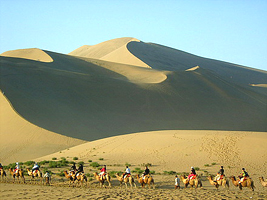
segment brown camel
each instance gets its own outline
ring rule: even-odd
[[[77,184],[78,186],[80,182],[80,185],[82,188],[85,181],[85,186],[87,186],[87,178],[85,174],[83,173],[79,173],[75,176],[74,181],[77,180],[78,183]]]
[[[69,179],[69,187],[70,187],[72,183],[74,188],[75,177],[75,175],[74,171],[70,171],[69,174],[67,171],[63,171],[64,174],[67,179]]]
[[[1,182],[2,181],[5,179],[6,181],[6,171],[5,173],[4,169],[0,169]]]
[[[39,170],[35,170],[33,173],[28,167],[27,169],[28,175],[31,177],[30,182],[32,182],[32,181],[37,179],[34,179],[39,177],[40,179],[41,184],[43,181],[42,176],[42,172]]]
[[[216,188],[217,190],[219,186],[220,185],[216,182],[218,181],[213,181],[213,177],[211,175],[207,177],[209,178],[208,179],[211,185],[214,185]]]
[[[116,172],[116,176],[120,183],[120,186],[122,186],[122,182],[124,182],[127,189],[127,185],[128,181],[130,186],[131,186],[132,189],[133,186],[133,184],[136,189],[136,183],[135,185],[134,179],[132,175],[129,175],[123,178],[123,175],[119,176],[118,172],[117,174]]]
[[[139,176],[138,174],[137,177],[138,181],[141,185],[143,189],[145,186],[145,185],[149,185],[148,186],[150,190],[151,185],[153,185],[153,189],[155,189],[154,180],[152,176],[150,175],[145,175],[145,176],[144,178]]]
[[[184,176],[186,175],[181,175],[182,182],[184,183],[186,189],[189,184],[193,189],[194,185],[196,189],[198,186],[202,187],[202,184],[201,179],[200,181],[196,175],[196,178],[194,179],[189,180]]]
[[[23,170],[21,169],[20,168],[16,174],[12,168],[9,168],[10,174],[12,175],[13,179],[13,184],[15,181],[16,176],[19,183],[20,183],[19,177],[21,177],[21,178],[23,182],[24,183],[25,183],[25,179],[23,174]]]
[[[109,185],[110,188],[111,186],[111,178],[109,174],[107,172],[106,174],[102,176],[102,179],[97,173],[96,171],[94,174],[95,179],[99,181],[100,183],[100,187],[104,187],[104,182],[107,181]]]
[[[241,183],[238,182],[241,180],[236,180],[235,176],[231,176],[230,178],[232,181],[233,185],[240,188],[241,191],[243,187],[247,187],[251,189],[253,191],[254,191],[254,187],[255,188],[253,180],[250,178],[248,178]]]
[[[263,177],[259,177],[259,179],[263,187],[267,187],[267,181],[264,181]]]

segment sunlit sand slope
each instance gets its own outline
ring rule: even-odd
[[[46,130],[30,123],[25,120],[17,113],[13,109],[9,102],[1,92],[0,95],[0,132],[1,136],[0,143],[0,163],[5,164],[12,162],[22,161],[26,161],[44,155],[55,152],[83,143],[81,140],[75,139],[54,133]]]
[[[70,55],[79,56],[83,57],[99,59],[107,61],[115,62],[120,63],[137,66],[148,68],[150,68],[149,66],[136,57],[131,53],[129,51],[127,48],[127,44],[132,41],[139,42],[141,41],[139,40],[134,38],[128,37],[124,37],[126,38],[120,38],[107,41],[103,42],[99,44],[88,47],[88,45],[85,45],[77,49],[70,53],[68,54]]]
[[[125,135],[102,139],[87,143],[56,153],[37,159],[40,160],[49,160],[53,157],[58,158],[62,156],[71,158],[76,157],[86,162],[89,160],[97,161],[99,158],[103,158],[105,164],[123,164],[127,162],[133,165],[138,166],[143,163],[152,163],[152,169],[158,172],[167,171],[185,172],[189,171],[191,166],[198,167],[213,173],[217,172],[220,165],[224,165],[227,176],[240,173],[241,168],[245,166],[247,170],[254,174],[257,173],[267,174],[267,149],[266,145],[267,139],[267,132],[214,131],[180,130],[170,130],[168,131],[158,131],[144,132]],[[203,165],[216,163],[216,168]],[[257,145],[257,149],[252,147]]]
[[[1,56],[11,57],[20,58],[28,59],[43,62],[53,62],[53,59],[47,54],[44,51],[37,48],[32,48],[28,49],[23,49],[8,51],[1,54]]]

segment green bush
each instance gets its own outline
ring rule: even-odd
[[[28,166],[30,166],[34,164],[36,162],[32,161],[26,161],[24,164]]]
[[[149,167],[153,165],[150,163],[142,163],[141,166],[146,167],[146,166]]]
[[[57,160],[57,158],[55,157],[53,157],[52,160]]]
[[[78,160],[78,157],[73,157],[73,160]]]
[[[46,160],[43,161],[40,161],[39,163],[40,165],[44,165],[50,162]]]
[[[163,171],[164,174],[169,175],[173,175],[177,173],[174,171]]]
[[[121,171],[110,171],[109,174],[111,177],[116,178],[116,174],[117,172],[120,176],[122,173]]]
[[[92,160],[88,160],[88,162],[92,162]]]
[[[215,161],[214,163],[213,161],[212,165],[216,165]]]
[[[198,167],[193,168],[197,171],[201,169]]]
[[[206,167],[207,167],[211,166],[208,164],[203,165]]]
[[[131,164],[130,164],[127,162],[126,161],[125,166],[129,166],[130,168]]]
[[[95,168],[99,167],[100,165],[100,164],[96,162],[93,162],[89,165]]]
[[[104,160],[104,158],[99,158],[99,160]]]
[[[65,175],[63,171],[62,171],[59,173],[56,174],[60,176],[60,177],[64,177]]]

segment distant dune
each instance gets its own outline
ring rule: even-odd
[[[82,140],[90,141],[115,136],[142,132],[167,130],[159,133],[164,134],[169,130],[201,130],[247,132],[267,132],[267,116],[266,111],[267,87],[262,87],[267,84],[267,72],[216,60],[204,58],[172,48],[152,43],[146,43],[134,38],[119,38],[94,45],[85,45],[73,51],[68,55],[37,49],[16,50],[3,53],[0,57],[1,79],[1,90],[16,112],[17,117],[24,120],[25,125],[21,126],[5,122],[10,118],[1,113],[1,123],[6,124],[4,129],[0,129],[6,139],[10,135],[15,135],[11,140],[7,139],[11,145],[7,147],[7,143],[3,140],[1,159],[17,160],[18,156],[10,156],[18,152],[26,155],[32,151],[31,144],[38,149],[44,149],[29,156],[39,157],[83,142]],[[36,139],[30,140],[32,132],[43,136],[42,140]],[[10,110],[9,104],[4,104],[3,109]],[[21,151],[25,146],[29,147],[26,151]],[[14,142],[14,138],[19,138],[18,143]],[[69,138],[76,138],[81,140],[73,140]],[[28,159],[28,157],[21,157],[21,159]]]
[[[8,51],[1,54],[1,56],[12,57],[18,58],[22,58],[32,60],[43,62],[53,62],[53,59],[47,54],[43,51],[37,48],[31,48],[29,49],[23,49]]]

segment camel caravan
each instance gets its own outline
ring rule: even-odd
[[[227,189],[230,187],[229,182],[232,182],[233,185],[241,190],[246,187],[254,191],[255,187],[254,181],[250,177],[243,167],[242,172],[238,177],[230,176],[229,179],[225,176],[223,167],[222,165],[219,171],[216,176],[208,175],[207,179],[211,185],[218,189],[220,186]],[[129,167],[126,166],[125,172],[121,174],[117,173],[115,175],[119,182],[119,186],[121,187],[125,186],[126,190],[128,187],[132,188],[136,188],[136,181],[140,184],[141,188],[151,188],[155,189],[155,183],[154,178],[151,174],[147,165],[141,175],[132,175]],[[89,187],[89,182],[84,172],[82,163],[77,170],[74,162],[69,171],[63,171],[65,177],[69,182],[69,187]],[[191,188],[202,188],[203,186],[202,181],[200,176],[198,176],[194,167],[191,167],[191,171],[188,176],[182,174],[179,179],[178,175],[175,176],[175,189],[180,188],[180,181],[184,184],[184,188],[190,187]],[[36,161],[32,169],[26,168],[28,176],[30,177],[30,183],[40,183],[46,185],[51,185],[51,175],[48,171],[43,175],[38,164],[37,165]],[[105,164],[100,170],[100,173],[94,172],[93,175],[95,179],[99,184],[100,188],[105,187],[112,188],[111,177],[107,170]],[[20,168],[19,163],[16,163],[16,168],[9,168],[10,175],[13,177],[13,183],[26,183],[24,175],[24,170]],[[7,175],[3,167],[0,162],[0,172],[1,182],[7,182]],[[263,177],[259,177],[259,181],[263,187],[267,187],[267,181],[265,181]]]

